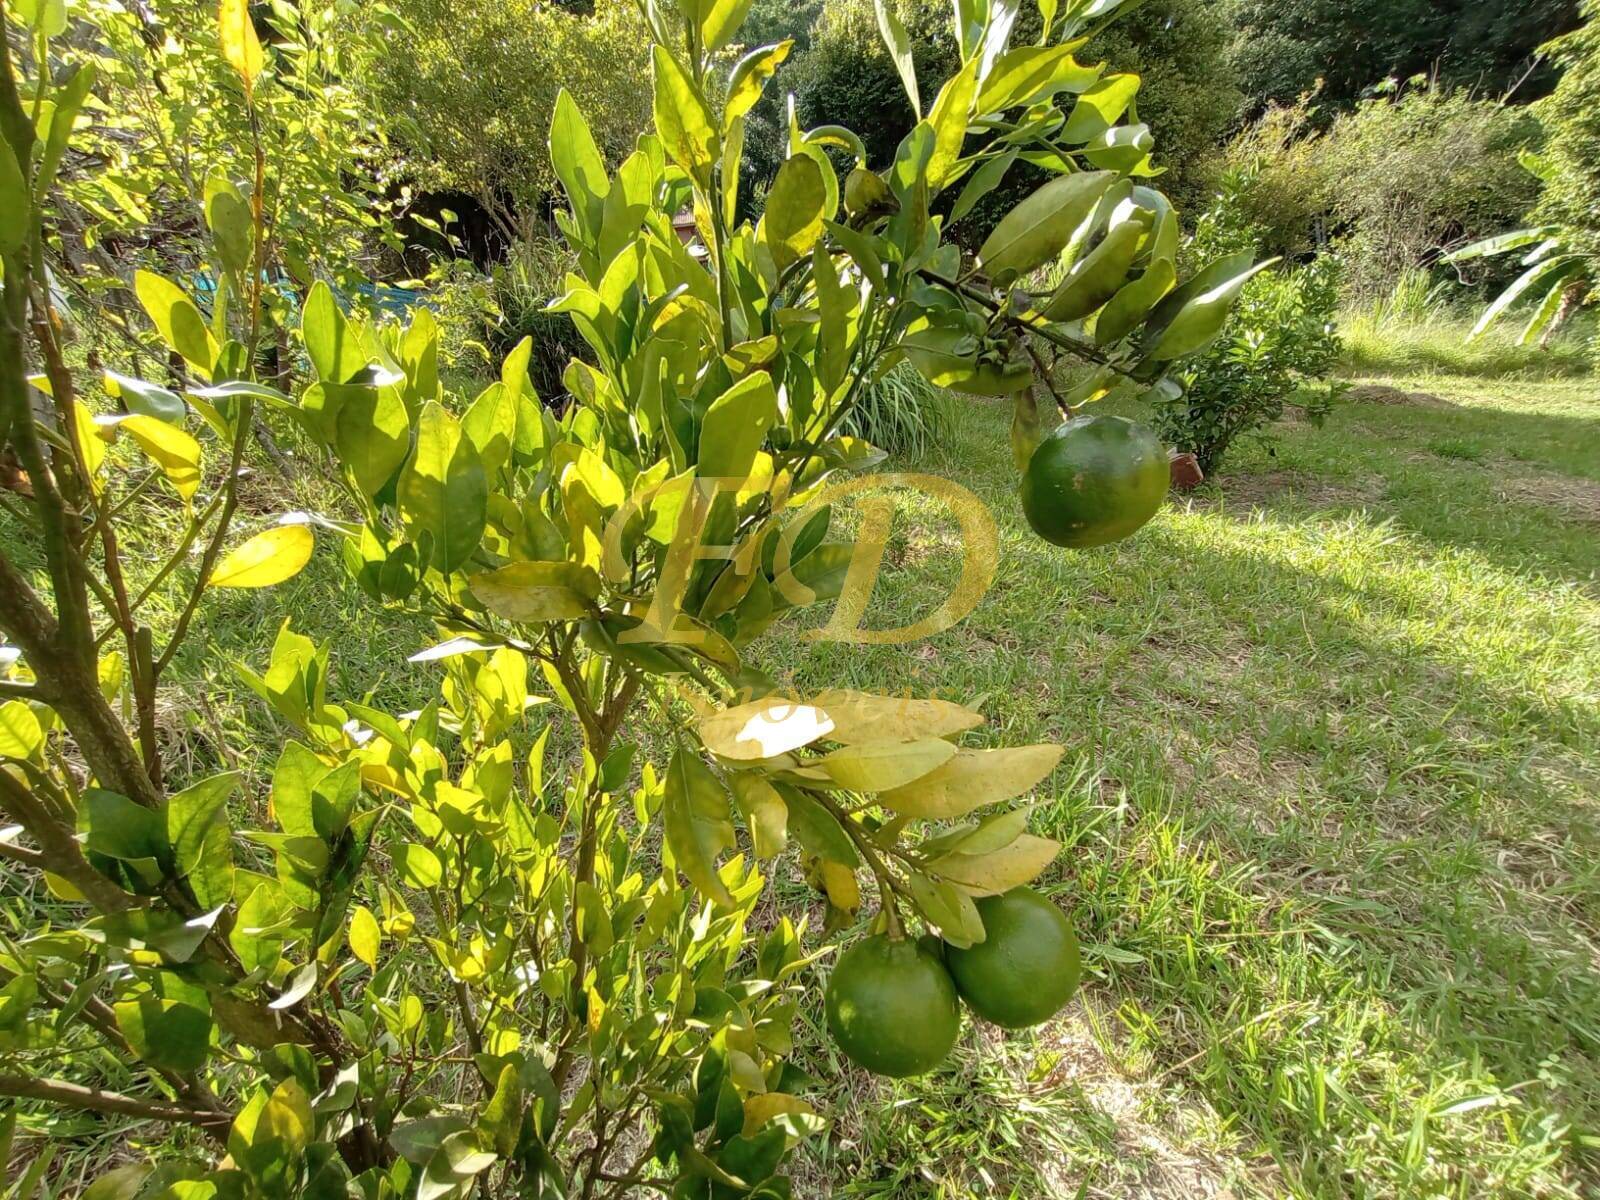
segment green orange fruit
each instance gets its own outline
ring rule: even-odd
[[[961,1023],[957,991],[946,968],[937,958],[915,942],[876,935],[857,942],[840,957],[829,980],[824,1000],[827,1024],[834,1041],[851,1061],[876,1074],[899,1077],[923,1074],[944,1059],[955,1044]]]
[[[985,940],[965,949],[947,945],[946,962],[961,997],[975,1013],[998,1026],[1015,1029],[1036,1025],[1052,1017],[1074,994],[1081,976],[1078,942],[1069,921],[1055,904],[1032,889],[1023,887],[975,901],[985,929]]]
[[[1146,523],[1160,507],[1171,481],[1167,454],[1152,429],[1119,416],[1097,415],[1067,420],[1044,437],[1028,461],[1021,487],[1022,507],[1032,529],[1048,542],[1070,548],[1089,548],[1125,538]]]

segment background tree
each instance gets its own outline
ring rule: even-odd
[[[632,0],[599,0],[585,13],[532,0],[398,0],[390,5],[363,7],[359,15],[390,50],[367,58],[359,81],[374,111],[382,112],[393,152],[384,162],[390,181],[425,191],[464,193],[482,206],[502,244],[548,232],[548,215],[556,183],[546,139],[556,97],[563,88],[581,100],[606,160],[619,161],[649,120],[648,34]]]
[[[1551,88],[1557,74],[1538,49],[1548,39],[1573,27],[1578,14],[1578,0],[1533,0],[1509,5],[1493,0],[1315,0],[1290,5],[1276,0],[1214,0],[1219,16],[1233,31],[1231,58],[1245,94],[1245,115],[1256,116],[1271,103],[1288,104],[1316,89],[1335,108],[1350,105],[1383,79],[1437,74],[1441,82],[1494,96],[1516,87],[1519,98],[1529,101]]]

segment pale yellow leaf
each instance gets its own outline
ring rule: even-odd
[[[983,724],[982,714],[949,701],[886,696],[846,689],[832,689],[812,698],[811,703],[824,711],[834,724],[829,739],[846,744],[920,738],[946,737]]]
[[[88,475],[91,490],[96,496],[102,492],[103,484],[98,477],[106,455],[106,445],[95,425],[92,414],[82,402],[75,399],[72,403],[72,409],[76,438],[85,469]]]
[[[381,939],[380,927],[374,914],[366,906],[358,905],[352,911],[348,937],[350,948],[357,958],[370,968],[375,968]]]
[[[743,1132],[747,1135],[752,1134],[775,1118],[786,1115],[805,1116],[815,1116],[816,1110],[808,1102],[799,1097],[779,1092],[769,1092],[748,1097],[744,1103],[745,1122]]]
[[[806,746],[830,733],[833,725],[827,714],[812,706],[773,696],[717,712],[700,723],[701,741],[712,753],[731,761],[751,761],[774,757]]]
[[[926,870],[979,896],[999,894],[1029,883],[1047,867],[1060,850],[1060,842],[1024,834],[1003,849],[982,855],[950,854],[926,864]]]
[[[820,859],[818,863],[824,888],[830,902],[834,907],[849,913],[857,912],[861,903],[861,895],[857,878],[854,871],[849,866],[826,859]]]
[[[254,536],[224,557],[213,572],[207,585],[214,587],[249,589],[273,586],[293,577],[308,563],[314,549],[314,537],[309,527],[300,525],[274,527]]]
[[[929,774],[950,760],[957,753],[955,745],[938,738],[925,738],[912,741],[879,742],[845,747],[826,756],[816,762],[839,787],[857,792],[876,793],[901,788]]]
[[[180,496],[187,502],[197,490],[201,479],[201,451],[199,443],[184,430],[148,415],[136,414],[117,418],[115,424],[118,429],[127,431],[150,458],[156,462]]]
[[[220,42],[225,59],[241,77],[248,93],[264,66],[264,54],[250,15],[248,0],[219,0],[218,19]]]
[[[938,769],[916,780],[913,785],[882,792],[878,802],[899,813],[930,819],[954,819],[988,804],[1006,800],[1028,791],[1049,775],[1061,758],[1063,747],[1054,743],[992,750],[960,750]]]
[[[757,858],[767,859],[782,853],[787,843],[787,806],[775,787],[758,773],[742,771],[730,775],[730,782],[736,802],[744,818]]]

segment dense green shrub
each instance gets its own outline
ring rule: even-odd
[[[630,0],[598,0],[584,13],[535,0],[392,0],[389,4],[361,6],[359,21],[393,49],[365,60],[360,83],[374,112],[382,113],[392,152],[384,160],[392,180],[426,190],[467,193],[481,204],[507,242],[548,233],[546,221],[556,182],[546,138],[556,97],[563,88],[578,98],[591,116],[596,138],[607,161],[620,160],[649,121],[649,36],[642,17]]]
[[[565,276],[577,263],[569,249],[550,238],[535,238],[514,243],[505,260],[493,266],[490,276],[490,295],[494,313],[485,334],[497,361],[527,339],[532,347],[528,372],[539,394],[549,403],[568,392],[563,377],[569,363],[575,359],[593,361],[593,354],[567,313],[550,310],[551,304],[565,292]]]
[[[1334,254],[1322,254],[1305,265],[1262,271],[1247,283],[1219,338],[1187,363],[1177,380],[1182,386],[1154,394],[1156,428],[1168,444],[1196,455],[1204,472],[1212,474],[1234,441],[1277,422],[1290,398],[1297,398],[1313,421],[1324,418],[1337,388],[1323,385],[1338,361],[1340,345],[1334,322],[1340,299],[1340,262]],[[1230,253],[1255,254],[1261,232],[1249,223],[1235,197],[1252,183],[1247,176],[1228,176],[1214,206],[1201,217],[1185,251],[1201,261]]]
[[[1538,124],[1529,112],[1471,98],[1468,94],[1418,86],[1362,103],[1321,131],[1316,127],[1315,112],[1307,103],[1271,111],[1226,147],[1218,169],[1249,181],[1233,192],[1244,216],[1259,232],[1267,252],[1292,256],[1333,245],[1346,263],[1348,292],[1365,300],[1388,292],[1407,269],[1430,265],[1451,248],[1495,230],[1520,216],[1537,197],[1537,182],[1518,164],[1519,151],[1540,137]]]

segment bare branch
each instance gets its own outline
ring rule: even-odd
[[[225,1130],[232,1122],[231,1114],[190,1108],[170,1103],[150,1101],[103,1089],[87,1087],[62,1080],[6,1075],[0,1075],[0,1096],[34,1099],[78,1109],[175,1124],[193,1124],[209,1130]]]

